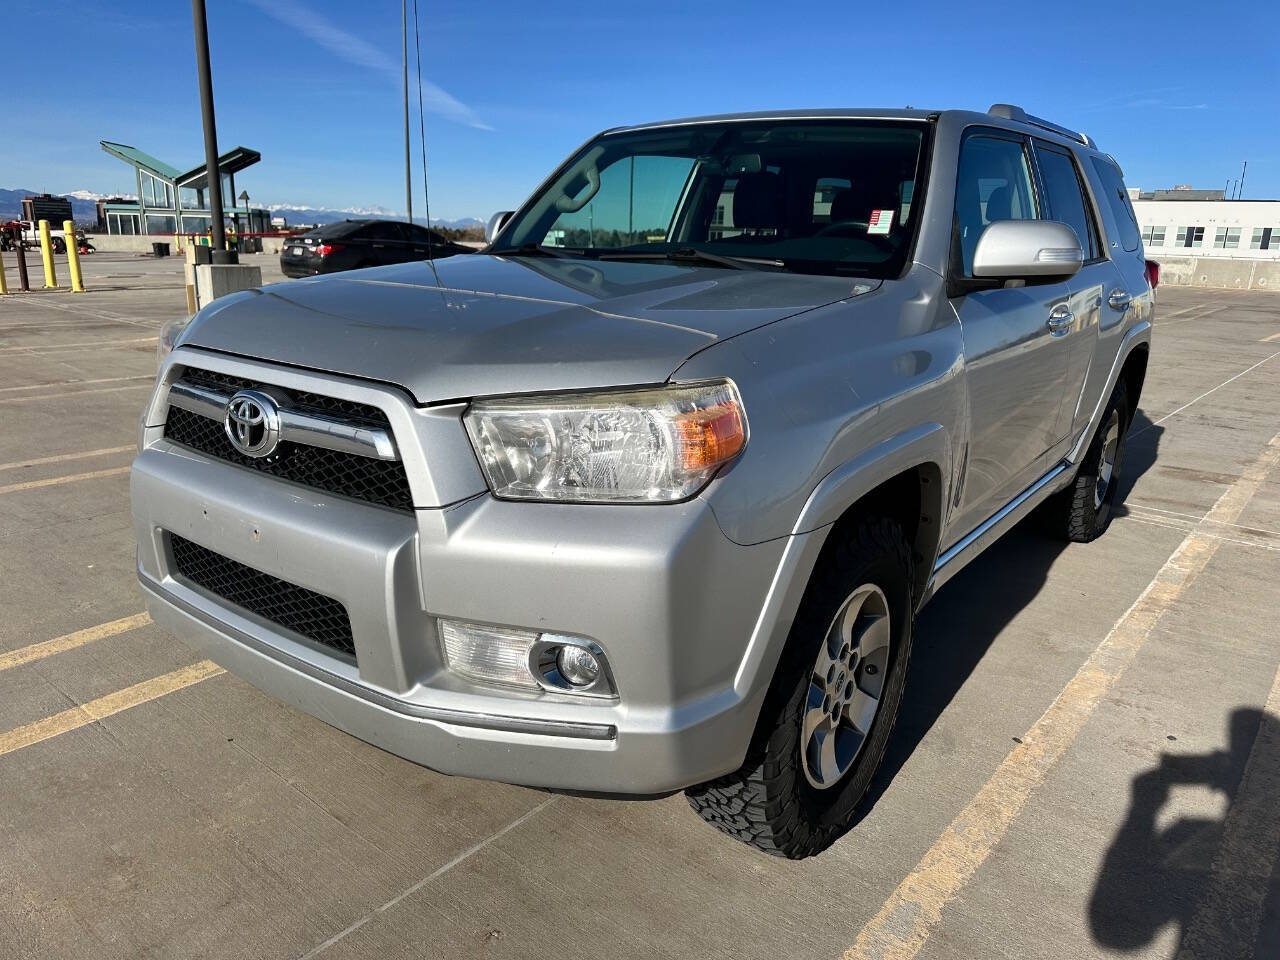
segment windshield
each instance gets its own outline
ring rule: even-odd
[[[509,255],[564,254],[591,257],[688,260],[711,265],[779,268],[886,278],[900,274],[910,250],[920,212],[915,204],[928,126],[920,121],[854,120],[707,123],[604,135],[588,144],[506,225],[490,252]]]

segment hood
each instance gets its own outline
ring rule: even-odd
[[[690,356],[717,341],[774,321],[875,289],[876,281],[660,263],[611,262],[544,258],[510,258],[465,254],[438,261],[439,286],[426,262],[348,272],[271,285],[219,299],[199,313],[180,341],[187,345],[400,385],[423,404],[489,395],[616,386],[662,382]]]

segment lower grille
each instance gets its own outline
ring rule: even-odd
[[[184,579],[231,603],[327,648],[353,664],[356,660],[353,636],[348,614],[343,604],[334,599],[254,569],[176,535],[168,534],[177,574]]]

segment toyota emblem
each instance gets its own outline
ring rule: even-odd
[[[276,451],[280,438],[280,418],[278,404],[267,394],[254,390],[242,390],[233,395],[227,403],[224,421],[225,432],[233,447],[239,452],[249,457],[260,458],[269,456]]]

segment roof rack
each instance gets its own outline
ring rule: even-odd
[[[1057,133],[1091,148],[1096,146],[1093,140],[1086,134],[1078,132],[1044,119],[1027,113],[1023,108],[1012,104],[998,103],[992,105],[988,111],[989,115],[1005,119],[1018,121]]]

